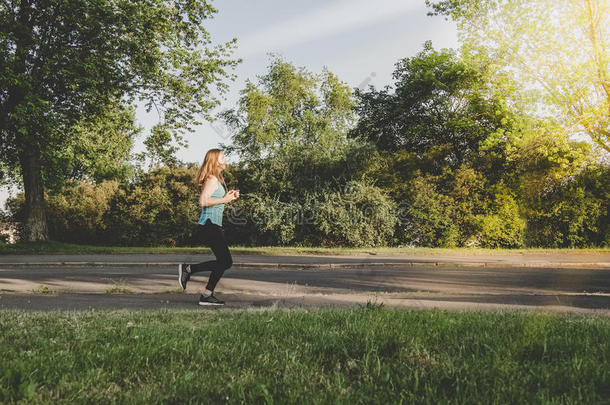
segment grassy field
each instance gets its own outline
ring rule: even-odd
[[[398,247],[351,248],[327,247],[287,247],[267,246],[255,247],[231,246],[231,252],[235,254],[253,254],[282,255],[315,254],[347,255],[368,254],[390,255],[395,254],[411,254],[415,255],[430,254],[472,255],[483,254],[532,254],[581,253],[585,254],[610,252],[610,248],[572,249],[544,249],[540,248],[524,249],[491,249],[469,248],[420,248]],[[127,253],[164,254],[173,253],[177,254],[204,253],[212,252],[208,247],[118,247],[79,245],[50,241],[32,243],[24,242],[13,244],[0,244],[0,254],[116,254]]]
[[[36,313],[17,311],[0,311],[0,402],[55,403],[319,403],[560,403],[589,404],[610,403],[610,318],[508,312],[500,313],[421,311],[400,311],[369,305],[352,309],[283,310],[119,311],[54,312]]]

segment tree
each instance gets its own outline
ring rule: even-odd
[[[258,76],[258,83],[246,82],[246,87],[241,92],[238,108],[225,111],[219,115],[234,133],[232,140],[234,145],[222,145],[228,154],[237,152],[244,161],[271,155],[277,150],[290,144],[314,146],[327,155],[332,154],[337,139],[344,138],[354,121],[353,107],[355,102],[350,88],[325,67],[320,75],[315,75],[302,67],[298,68],[272,53],[267,75]]]
[[[357,109],[360,120],[349,136],[364,137],[376,144],[381,151],[401,154],[410,153],[417,162],[417,166],[426,172],[438,175],[446,168],[456,169],[466,162],[476,163],[480,159],[479,144],[492,133],[505,126],[511,114],[502,100],[489,85],[490,68],[483,58],[473,61],[461,60],[453,50],[434,50],[430,41],[426,41],[423,50],[414,57],[402,59],[396,63],[393,76],[395,80],[394,88],[388,86],[378,91],[371,86],[368,91],[355,90],[359,101]]]
[[[228,86],[223,81],[226,77],[235,78],[226,69],[235,67],[241,60],[230,59],[231,50],[237,39],[211,47],[211,38],[201,23],[218,11],[204,0],[134,0],[93,2],[85,0],[17,0],[0,2],[0,157],[4,174],[22,179],[26,197],[25,235],[28,241],[48,239],[44,209],[44,174],[56,173],[54,154],[73,142],[73,126],[99,116],[113,102],[132,105],[138,100],[144,100],[148,109],[156,108],[160,116],[159,130],[153,131],[151,144],[155,144],[154,138],[170,134],[179,143],[184,141],[182,134],[197,124],[199,115],[211,120],[209,110],[220,103],[213,90],[224,93]]]
[[[247,82],[236,107],[219,114],[233,132],[232,145],[223,145],[226,154],[240,154],[240,161],[234,172],[246,199],[236,202],[228,211],[227,226],[236,230],[233,234],[244,236],[238,243],[283,244],[291,243],[368,246],[385,243],[390,239],[395,221],[392,200],[368,179],[364,178],[369,166],[377,164],[379,156],[373,144],[348,137],[348,132],[353,126],[355,101],[351,88],[325,67],[319,75],[293,65],[272,53],[268,71],[255,82]]]
[[[257,84],[248,80],[236,108],[225,110],[219,115],[233,132],[232,145],[222,145],[226,154],[240,154],[240,166],[247,169],[241,179],[244,191],[250,190],[279,196],[281,201],[286,201],[306,189],[311,190],[330,187],[331,181],[335,181],[334,187],[339,187],[353,176],[362,172],[375,149],[373,145],[363,143],[356,139],[349,139],[346,134],[353,127],[355,102],[351,88],[325,67],[320,74],[315,74],[302,67],[297,67],[272,53],[267,73],[259,76]]]
[[[47,159],[52,158],[52,161],[44,162],[42,166],[53,169],[44,171],[43,176],[45,186],[54,189],[61,187],[65,180],[80,180],[92,183],[98,183],[104,180],[114,180],[120,183],[124,183],[135,176],[135,171],[130,162],[131,152],[136,138],[143,129],[135,123],[135,109],[118,103],[111,103],[97,116],[83,120],[72,126],[70,135],[62,150],[46,151],[43,157]]]
[[[465,55],[480,52],[488,53],[504,71],[527,91],[527,96],[520,101],[529,104],[532,111],[542,116],[560,119],[565,134],[584,132],[601,148],[610,152],[610,2],[603,0],[427,0],[426,4],[434,10],[428,14],[450,16],[456,21],[463,46],[462,51]]]

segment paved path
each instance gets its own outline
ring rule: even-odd
[[[226,300],[229,308],[316,306],[352,306],[373,301],[392,307],[411,308],[478,309],[484,310],[519,309],[589,313],[610,316],[610,266],[600,266],[607,257],[578,256],[571,263],[588,263],[582,268],[552,268],[548,257],[542,267],[538,259],[526,258],[525,262],[535,266],[523,266],[523,259],[512,258],[494,266],[486,261],[471,263],[473,256],[454,258],[453,264],[447,258],[427,257],[428,262],[413,262],[413,257],[381,257],[307,256],[270,256],[234,255],[235,266],[227,271],[217,288],[217,293]],[[207,274],[195,274],[185,293],[178,289],[176,266],[162,263],[176,263],[186,259],[193,261],[212,259],[210,255],[122,255],[86,257],[65,256],[48,255],[44,256],[19,256],[21,265],[10,265],[6,255],[0,259],[0,308],[46,309],[131,308],[196,308],[197,299],[207,280]],[[350,263],[352,267],[329,269],[314,265]],[[45,261],[49,263],[68,262],[72,265],[26,264]],[[102,263],[94,266],[76,264],[88,261]],[[555,263],[567,263],[567,257],[560,257]],[[238,263],[260,264],[249,268]]]

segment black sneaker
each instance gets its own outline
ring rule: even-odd
[[[186,285],[190,278],[190,264],[189,264],[182,263],[178,265],[178,278],[179,284],[182,289],[186,289]]]
[[[202,294],[200,297],[199,301],[199,305],[206,306],[220,306],[224,305],[224,301],[222,301],[216,298],[213,294],[206,297]]]

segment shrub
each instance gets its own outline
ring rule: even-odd
[[[237,200],[226,208],[227,216],[225,220],[228,235],[233,242],[255,245],[286,245],[291,244],[304,245],[347,246],[385,246],[391,239],[396,220],[395,203],[377,187],[360,181],[350,183],[349,187],[343,192],[325,190],[307,191],[294,197],[292,201],[281,201],[280,195],[271,196],[255,193],[250,194],[248,199]]]
[[[449,247],[456,246],[459,236],[459,230],[454,219],[455,203],[453,199],[436,191],[435,185],[430,177],[417,177],[409,183],[407,188],[411,190],[410,199],[403,203],[402,219],[398,233],[400,242],[421,246],[434,247],[445,246]]]
[[[385,246],[391,241],[396,223],[396,205],[380,188],[362,181],[351,181],[345,193],[334,191],[321,193],[316,206],[309,209],[317,212],[316,227],[325,245],[359,246]]]
[[[257,193],[250,193],[247,199],[240,198],[225,206],[225,216],[223,220],[223,227],[227,230],[226,234],[230,243],[236,243],[250,245],[271,245],[284,246],[289,244],[295,239],[296,217],[298,210],[298,203],[280,202],[279,198]]]
[[[456,244],[460,246],[465,246],[476,244],[475,237],[481,230],[482,223],[481,218],[489,211],[489,191],[483,174],[464,164],[456,170],[447,174],[448,179],[447,193],[453,206],[449,213],[452,217],[459,233],[459,237]]]
[[[476,245],[487,248],[518,248],[523,246],[523,242],[525,226],[525,221],[520,215],[518,204],[514,197],[508,194],[500,193],[495,198],[494,206],[491,213],[481,216],[481,229],[477,237],[477,241]]]
[[[608,245],[609,238],[608,234],[610,190],[610,167],[592,167],[588,168],[578,175],[561,182],[556,183],[543,192],[535,199],[525,201],[527,225],[525,232],[525,238],[527,246],[563,247],[587,247]]]
[[[104,215],[108,210],[110,201],[117,191],[118,183],[113,180],[104,181],[98,184],[93,184],[81,181],[66,184],[61,191],[55,194],[48,195],[46,199],[49,236],[52,240],[74,243],[95,244],[102,244],[106,242],[107,236],[106,231],[107,225],[104,221]]]
[[[110,202],[110,206],[104,216],[104,220],[108,225],[109,238],[113,244],[126,245],[143,245],[147,246],[162,245],[173,246],[187,244],[199,217],[199,207],[197,203],[198,189],[193,180],[196,174],[196,168],[192,166],[186,168],[182,167],[171,168],[163,167],[151,171],[143,175],[134,183],[121,186]]]

